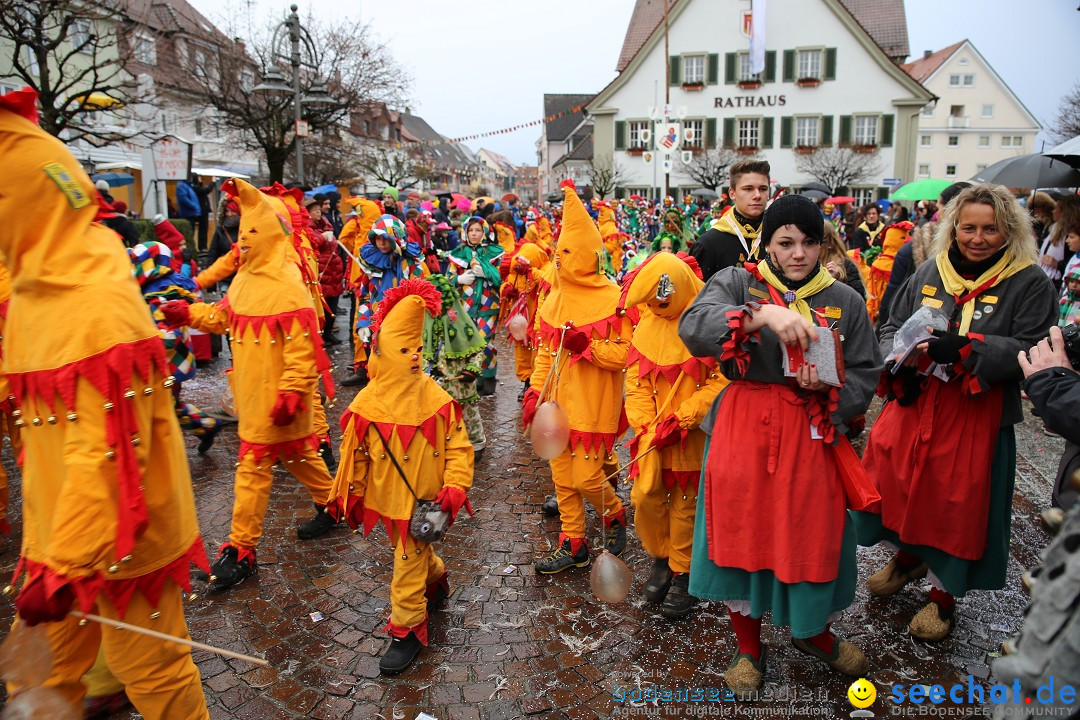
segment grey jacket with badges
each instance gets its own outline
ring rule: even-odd
[[[883,364],[864,301],[855,290],[839,280],[806,300],[811,308],[821,312],[831,328],[835,327],[841,336],[847,381],[840,391],[838,410],[830,420],[841,434],[847,433],[847,422],[866,411],[873,397]],[[755,278],[741,266],[721,269],[712,277],[680,319],[679,334],[687,348],[697,357],[719,357],[724,343],[731,335],[727,313],[744,309],[749,302],[762,303],[769,299],[768,286]],[[784,376],[781,343],[778,336],[768,327],[759,330],[760,338],[749,347],[750,362],[745,375],[739,372],[734,361],[722,362],[722,371],[728,379],[777,384],[791,384],[792,379]],[[710,435],[723,394],[722,390],[701,423],[701,428]]]
[[[1020,383],[1023,378],[1017,359],[1018,352],[1029,348],[1047,336],[1049,328],[1056,323],[1058,310],[1054,287],[1038,265],[1032,265],[1007,278],[974,299],[976,305],[969,333],[983,336],[971,340],[972,353],[963,362],[969,373],[974,375],[984,387],[1003,386],[1002,427],[1014,425],[1023,419],[1020,395]],[[894,334],[921,304],[939,309],[950,318],[950,331],[955,332],[961,314],[954,297],[946,291],[935,261],[928,258],[906,282],[892,302],[889,318],[880,329],[881,349],[886,356],[891,350]]]

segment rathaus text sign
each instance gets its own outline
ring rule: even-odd
[[[740,108],[786,106],[786,95],[762,95],[760,96],[750,95],[745,96],[723,97],[715,97],[714,102],[714,108]]]

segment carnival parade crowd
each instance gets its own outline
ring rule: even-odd
[[[925,576],[933,588],[909,626],[911,636],[933,642],[948,637],[967,593],[1000,589],[1005,583],[1016,460],[1015,426],[1023,417],[1022,389],[1043,409],[1054,384],[1072,383],[1060,332],[1073,333],[1080,315],[1080,200],[1070,195],[1034,218],[1005,187],[959,183],[913,209],[821,203],[776,187],[765,159],[743,160],[730,167],[730,189],[709,208],[692,198],[585,200],[571,182],[562,183],[562,202],[525,205],[516,197],[409,199],[390,186],[377,198],[312,196],[297,188],[226,180],[209,262],[201,271],[183,256],[182,237],[165,217],[154,221],[158,242],[121,240],[116,211],[61,143],[37,128],[31,90],[0,95],[0,147],[9,164],[0,185],[3,359],[1,427],[19,454],[23,497],[21,555],[11,586],[19,626],[43,626],[55,661],[45,683],[72,705],[82,702],[88,670],[114,676],[144,718],[209,718],[190,648],[81,620],[88,612],[186,639],[182,597],[199,567],[215,593],[255,576],[275,463],[306,487],[315,510],[297,538],[311,541],[344,524],[368,534],[381,526],[394,550],[383,674],[405,671],[429,642],[428,611],[450,595],[452,579],[436,550],[464,508],[487,437],[477,404],[496,391],[497,362],[514,363],[522,425],[551,469],[552,497],[537,511],[559,516],[562,531],[533,567],[551,577],[595,562],[586,541],[587,503],[603,522],[604,552],[624,554],[631,525],[652,562],[640,593],[668,619],[689,624],[700,599],[725,604],[739,646],[723,681],[738,694],[761,688],[770,656],[760,637],[763,614],[790,630],[792,645],[837,672],[862,678],[870,667],[862,649],[829,629],[856,595],[856,547],[885,543],[896,554],[866,581],[871,595],[884,597]],[[200,535],[182,432],[194,433],[205,453],[222,424],[182,398],[182,386],[196,377],[190,330],[226,337],[239,438],[231,532],[211,560]],[[346,318],[353,350],[346,385],[362,387],[341,417],[342,442],[331,443],[328,408],[335,391],[325,344],[336,343],[334,317]],[[1059,510],[1075,503],[1076,446],[1069,443],[1052,500]],[[622,442],[629,446],[630,509],[616,492]],[[103,309],[91,323],[68,318],[79,307]],[[877,395],[885,403],[871,428],[863,419]],[[11,698],[30,689],[8,679]],[[866,434],[861,458],[850,441]]]

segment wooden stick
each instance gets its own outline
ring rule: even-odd
[[[128,623],[92,614],[86,614],[76,611],[70,611],[68,615],[82,619],[90,620],[122,630],[130,631],[163,640],[168,641],[228,657],[245,661],[262,666],[270,665],[267,660],[250,656],[186,639],[159,632]]]
[[[646,455],[658,449],[658,447],[654,445],[645,451],[640,453],[625,466],[619,467],[612,473],[605,477],[603,482],[606,482],[617,476],[621,472],[627,469],[632,464]]]

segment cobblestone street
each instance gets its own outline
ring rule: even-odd
[[[343,527],[309,543],[296,540],[296,526],[310,517],[313,509],[301,485],[279,467],[259,555],[260,574],[225,594],[207,595],[201,582],[187,607],[191,636],[199,641],[268,659],[267,669],[196,651],[213,719],[342,718],[412,720],[422,711],[439,720],[487,720],[525,718],[689,717],[704,714],[702,703],[659,708],[613,699],[615,689],[658,686],[671,689],[723,688],[722,675],[737,647],[723,606],[705,603],[688,619],[673,624],[639,598],[650,562],[633,534],[625,560],[636,574],[627,603],[605,606],[591,595],[588,570],[570,570],[551,578],[535,575],[531,561],[558,537],[559,520],[544,518],[539,507],[551,490],[547,464],[536,459],[519,428],[518,385],[512,374],[512,352],[502,352],[500,393],[481,402],[489,442],[470,494],[476,517],[463,515],[439,549],[450,571],[451,597],[430,613],[431,643],[411,669],[397,678],[380,678],[377,663],[385,645],[392,554],[381,528],[365,539]],[[886,561],[884,549],[860,549],[860,586],[855,603],[834,628],[866,651],[880,697],[892,683],[966,683],[969,674],[986,683],[1002,641],[1019,628],[1026,599],[1018,579],[1049,540],[1032,517],[1047,500],[1062,441],[1046,435],[1037,419],[1029,417],[1018,429],[1018,471],[1009,587],[960,600],[957,631],[936,647],[912,640],[905,629],[909,619],[925,602],[924,587],[910,587],[889,601],[868,599],[864,579]],[[852,709],[846,694],[850,681],[794,650],[784,629],[765,626],[763,638],[771,654],[765,690],[784,700],[713,704],[717,714],[729,717],[848,717]],[[193,437],[187,440],[200,522],[208,553],[213,554],[228,532],[237,438],[231,425],[206,456],[195,454]],[[188,400],[207,409],[217,409],[226,361],[219,359],[184,389]],[[10,576],[15,564],[21,523],[17,471],[12,486],[12,536],[3,547],[0,568]],[[354,393],[342,387],[330,414],[337,439],[336,421]],[[346,376],[348,345],[339,345],[334,357],[339,379]],[[600,519],[589,513],[590,543],[602,543]],[[0,622],[9,625],[14,606],[0,603]],[[629,505],[629,487],[620,487],[620,494]],[[881,700],[870,710],[889,713]]]

